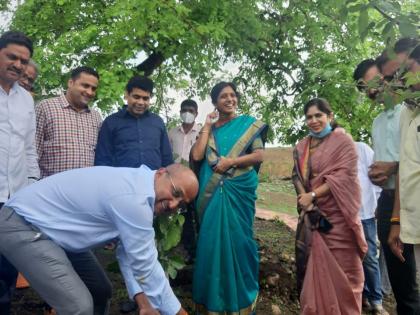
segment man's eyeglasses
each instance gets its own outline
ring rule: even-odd
[[[175,185],[173,181],[172,177],[168,171],[167,173],[169,178],[172,185],[172,196],[175,198],[183,198],[184,196],[183,191],[178,188]],[[177,213],[179,214],[186,213],[187,211],[187,203],[183,200],[182,199],[179,203]]]

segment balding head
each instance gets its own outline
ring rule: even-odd
[[[191,202],[194,200],[198,192],[198,181],[194,173],[189,168],[179,164],[172,164],[165,168],[162,168],[156,171],[155,178],[155,214],[173,213],[181,206]]]

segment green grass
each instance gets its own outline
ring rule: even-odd
[[[266,181],[260,182],[257,192],[258,196],[257,203],[257,207],[260,208],[278,212],[292,215],[296,215],[296,196],[294,188],[290,180],[286,180],[276,179],[277,180]]]

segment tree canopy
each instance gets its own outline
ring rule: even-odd
[[[172,104],[165,95],[168,89],[182,90],[191,96],[208,97],[209,88],[219,79],[234,80],[242,91],[241,112],[254,114],[272,126],[277,140],[292,144],[302,136],[302,109],[305,102],[315,96],[325,97],[331,103],[340,123],[359,140],[366,140],[369,136],[370,124],[379,109],[357,93],[352,82],[352,72],[360,60],[376,56],[399,36],[418,36],[420,3],[414,0],[339,0],[335,1],[319,0],[310,1],[238,0],[94,0],[90,1],[74,0],[28,0],[19,5],[14,14],[10,28],[22,30],[33,39],[36,47],[34,58],[41,66],[39,85],[42,90],[50,92],[64,84],[68,70],[80,64],[94,66],[101,75],[100,86],[97,97],[99,107],[107,112],[115,102],[121,101],[120,96],[129,77],[135,73],[151,75],[157,85],[156,98],[157,109],[163,110]],[[227,64],[232,64],[239,69],[232,77],[223,75]]]

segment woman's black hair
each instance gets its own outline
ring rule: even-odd
[[[313,98],[304,105],[304,114],[306,115],[310,107],[315,106],[322,112],[328,115],[329,115],[333,112],[331,107],[329,103],[326,99],[322,98]],[[334,129],[339,126],[335,121],[334,119],[331,123],[331,127]]]
[[[315,106],[322,112],[328,115],[332,113],[333,112],[330,105],[326,99],[320,98],[313,98],[304,105],[304,114],[306,115],[310,107]]]
[[[212,89],[210,93],[211,99],[213,104],[215,105],[217,102],[218,97],[222,90],[226,87],[230,86],[233,90],[235,92],[237,99],[238,97],[238,102],[240,96],[237,90],[237,89],[236,85],[232,82],[228,82],[222,81],[218,83],[212,88]]]

